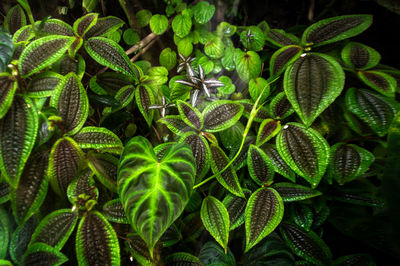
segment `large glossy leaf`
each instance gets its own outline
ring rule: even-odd
[[[301,228],[290,224],[282,224],[281,228],[281,232],[285,240],[294,253],[312,263],[319,265],[325,265],[329,264],[332,257],[332,255],[329,248],[321,238],[316,234],[312,231],[308,231],[308,232]]]
[[[258,185],[263,186],[269,186],[273,181],[274,176],[275,168],[272,162],[264,152],[263,150],[252,144],[251,144],[248,151],[247,162],[249,172],[250,176]]]
[[[152,32],[158,35],[160,35],[164,33],[167,29],[169,24],[168,19],[166,16],[158,14],[156,14],[152,16],[149,23],[150,23],[150,28]]]
[[[39,98],[52,96],[54,93],[54,91],[59,83],[63,77],[63,76],[57,73],[49,71],[40,74],[30,81],[28,85],[28,93],[29,97],[34,98]]]
[[[359,78],[367,85],[377,91],[384,95],[389,97],[394,98],[394,94],[397,86],[397,82],[395,78],[394,78],[390,75],[386,73],[378,71],[369,70],[367,71],[359,71],[358,74]]]
[[[133,76],[137,78],[135,68],[129,59],[122,47],[115,42],[109,39],[102,37],[92,37],[87,40],[84,44],[84,46],[89,55],[100,64],[110,68],[111,69],[122,73],[129,76]]]
[[[203,245],[201,249],[198,257],[201,262],[203,265],[212,266],[235,266],[236,264],[235,257],[231,251],[229,249],[226,251],[219,245],[216,242],[210,241]]]
[[[319,183],[327,168],[329,157],[329,150],[330,148],[327,142],[318,132],[313,129],[309,128],[308,129],[303,125],[296,123],[287,123],[277,137],[277,148],[279,153],[283,159],[294,171],[305,179],[315,188]]]
[[[17,82],[14,82],[12,76],[7,73],[0,73],[0,119],[6,114],[12,103],[16,89],[17,89]]]
[[[226,100],[222,100],[211,103],[203,110],[204,124],[204,131],[211,132],[216,132],[224,130],[234,125],[240,118],[243,112],[243,107],[241,104]]]
[[[74,32],[77,36],[84,36],[97,22],[98,14],[96,13],[90,13],[80,18],[75,21],[73,26]]]
[[[21,224],[28,220],[33,214],[37,213],[46,196],[48,187],[48,182],[46,178],[48,163],[48,154],[45,152],[40,152],[32,155],[27,162],[22,173],[17,189],[13,189],[11,193],[13,214],[17,223]]]
[[[275,167],[275,171],[288,179],[293,182],[295,182],[295,174],[291,168],[288,165],[282,158],[275,146],[276,145],[264,145],[263,148],[264,152],[268,155],[268,157],[271,161]]]
[[[80,220],[77,232],[75,245],[78,263],[80,266],[99,265],[111,265],[120,266],[120,250],[117,235],[110,223],[105,218],[101,213],[95,211],[89,213]]]
[[[32,236],[29,246],[31,246],[39,242],[44,243],[50,246],[55,248],[57,250],[61,250],[64,245],[73,231],[78,220],[78,213],[74,212],[69,209],[60,209],[51,213],[45,217],[41,221],[36,228]]]
[[[346,93],[346,107],[360,119],[366,123],[373,130],[380,136],[386,135],[389,127],[396,113],[399,108],[399,104],[392,99],[378,94],[368,90],[351,88]]]
[[[5,210],[1,207],[0,208],[0,243],[3,243],[0,247],[0,259],[4,259],[6,256],[8,249],[9,242],[11,230],[12,230],[11,225],[9,220],[9,216]]]
[[[29,98],[23,98],[20,96],[15,96],[13,103],[5,116],[0,121],[0,169],[5,179],[9,182],[11,186],[16,187],[18,183],[24,167],[34,145],[36,139],[38,128],[38,115],[35,106]]]
[[[76,142],[72,139],[68,137],[65,137],[58,140],[53,146],[51,150],[49,161],[48,173],[48,177],[51,185],[54,191],[59,195],[63,197],[67,196],[66,194],[68,186],[77,176],[82,163],[83,157],[83,153]]]
[[[6,16],[4,23],[5,28],[9,31],[10,34],[13,34],[19,29],[26,25],[26,17],[24,12],[20,5],[15,5],[9,10]]]
[[[308,126],[339,96],[344,86],[344,73],[341,67],[334,58],[327,55],[315,53],[308,53],[303,55],[290,66],[286,69],[284,77],[284,87],[286,95],[291,104],[303,122]]]
[[[118,223],[129,224],[129,222],[125,214],[123,206],[120,199],[119,198],[106,202],[103,206],[103,214],[109,221]]]
[[[250,79],[255,78],[260,75],[261,69],[261,60],[259,56],[256,52],[252,51],[245,52],[239,51],[235,51],[234,61],[236,66],[236,70],[239,76],[244,82],[248,82]]]
[[[178,100],[177,103],[178,110],[182,120],[191,127],[200,130],[202,129],[204,123],[202,114],[197,109],[193,107],[189,104],[183,101]]]
[[[222,173],[217,175],[216,177],[219,183],[230,192],[235,195],[244,198],[244,195],[237,176],[236,172],[231,165]],[[211,159],[211,168],[214,174],[219,172],[227,166],[229,159],[221,148],[215,144],[210,145],[212,161]]]
[[[88,115],[89,107],[88,97],[84,88],[78,77],[77,77],[75,73],[70,73],[63,78],[59,83],[56,89],[54,94],[51,99],[50,104],[51,107],[57,108],[58,112],[62,119],[64,133],[74,134],[80,130],[85,122]]]
[[[313,24],[306,29],[303,34],[302,39],[302,45],[311,45],[315,47],[338,41],[352,37],[361,33],[367,29],[372,23],[372,15],[346,15],[344,16],[339,16],[321,20]]]
[[[96,177],[105,187],[114,192],[117,192],[117,179],[118,163],[118,159],[113,156],[109,154],[90,153],[88,156],[88,165],[94,173]]]
[[[24,255],[21,265],[27,266],[30,265],[46,266],[47,265],[57,266],[62,264],[68,261],[68,258],[58,250],[46,244],[42,243],[35,243],[34,245],[30,246]]]
[[[118,136],[117,136],[111,131],[105,128],[99,127],[83,127],[74,137],[74,139],[82,149],[100,149],[100,150],[104,149],[109,148],[116,152],[122,152],[123,146],[121,141]]]
[[[311,189],[311,188],[296,184],[285,182],[281,182],[283,183],[274,183],[273,187],[279,194],[284,202],[288,202],[304,200],[307,199],[322,195],[322,193],[316,190]]]
[[[124,25],[124,23],[120,18],[112,16],[108,16],[101,18],[97,19],[97,23],[88,30],[84,36],[86,38],[94,37],[99,36],[104,36],[111,33],[115,31]]]
[[[20,57],[20,62],[18,66],[22,77],[27,77],[45,68],[54,63],[61,58],[70,46],[71,46],[75,39],[73,37],[61,36],[48,36],[36,40],[30,43],[23,51]]]
[[[200,24],[204,24],[208,22],[212,17],[215,11],[215,6],[211,4],[211,5],[206,1],[201,1],[196,4],[193,9],[194,17],[195,21]]]
[[[121,157],[118,174],[118,190],[127,216],[133,228],[141,237],[146,242],[151,254],[156,243],[161,236],[167,229],[181,214],[190,197],[195,178],[195,160],[189,147],[183,144],[179,144],[173,145],[165,151],[163,157],[159,160],[154,152],[151,144],[146,138],[138,136],[132,139],[127,144]]]
[[[229,214],[225,206],[219,200],[212,196],[207,196],[203,201],[201,209],[201,217],[203,224],[206,229],[224,249],[226,252],[228,243],[230,226]]]
[[[363,44],[355,42],[350,42],[342,49],[341,53],[341,57],[345,64],[355,69],[362,70],[369,69],[376,66],[379,62],[381,58],[380,54],[372,48]]]
[[[173,20],[171,25],[174,32],[178,37],[183,38],[190,33],[190,30],[192,26],[192,21],[190,15],[181,13],[175,16]]]
[[[151,124],[153,119],[154,111],[153,109],[150,109],[150,106],[155,104],[155,101],[153,93],[150,87],[146,85],[141,85],[136,88],[135,95],[136,102],[139,109],[141,113],[145,119],[149,127]]]
[[[260,188],[251,195],[248,201],[245,211],[246,244],[245,253],[249,250],[274,230],[279,224],[283,218],[284,208],[283,202],[278,192],[271,188]]]
[[[258,130],[258,132],[256,140],[256,146],[260,146],[267,142],[272,138],[276,136],[281,129],[281,126],[280,121],[276,121],[272,119],[265,119],[261,124]]]
[[[328,173],[342,185],[347,182],[351,181],[361,175],[365,173],[374,160],[374,155],[368,151],[356,145],[352,144],[337,143],[331,147],[330,154],[330,161],[328,169]]]
[[[285,46],[275,52],[272,56],[270,60],[270,75],[273,76],[277,76],[281,74],[286,68],[296,60],[299,58],[303,51],[302,47],[301,47],[297,45],[288,45],[290,46]]]

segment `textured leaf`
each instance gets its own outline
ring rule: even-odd
[[[66,36],[70,36],[70,37],[74,36],[73,28],[68,24],[65,22],[61,20],[55,19],[49,19],[43,22],[37,22],[37,24],[35,24],[36,30],[39,35],[40,36],[59,35]]]
[[[266,32],[266,34],[265,39],[269,42],[275,46],[280,47],[282,47],[292,45],[298,45],[300,41],[299,40],[296,36],[291,34],[287,33],[280,29],[271,29]]]
[[[356,115],[360,119],[372,128],[379,136],[383,136],[387,134],[388,129],[396,113],[399,108],[399,104],[392,99],[378,94],[368,90],[351,88],[346,93],[346,105],[347,109]]]
[[[125,87],[134,83],[134,79],[130,77],[120,73],[114,72],[106,72],[95,76],[90,80],[90,89],[94,92],[100,95],[104,95],[108,94],[111,95],[115,95],[118,91],[124,87]]]
[[[222,57],[224,53],[224,44],[221,38],[216,36],[215,36],[209,40],[204,46],[204,51],[207,56],[213,59],[218,59]]]
[[[18,66],[22,77],[27,77],[45,68],[59,60],[67,50],[71,46],[75,39],[73,37],[61,36],[48,36],[36,40],[30,43],[23,51],[20,57],[20,62]]]
[[[332,255],[328,247],[322,239],[317,236],[318,235],[311,231],[306,231],[296,226],[288,224],[282,224],[281,228],[281,232],[285,240],[294,253],[312,263],[319,265],[327,265],[331,259]]]
[[[157,14],[151,17],[150,22],[149,21],[151,31],[156,34],[159,35],[163,34],[167,29],[169,24],[168,22],[168,18],[166,16]]]
[[[313,24],[306,29],[303,34],[302,39],[302,45],[311,45],[315,47],[335,42],[355,36],[361,33],[367,29],[372,23],[372,15],[346,15],[344,16],[339,16],[321,20]]]
[[[118,223],[129,224],[129,222],[125,214],[123,206],[120,200],[121,199],[116,199],[109,201],[104,204],[102,213],[109,221]]]
[[[172,28],[174,32],[178,37],[182,38],[189,34],[192,26],[192,22],[191,17],[187,14],[177,14],[172,21]]]
[[[286,202],[298,201],[307,199],[322,195],[322,193],[316,190],[300,185],[291,183],[283,182],[281,183],[274,183],[273,187],[279,194],[282,198],[283,201]]]
[[[208,105],[203,111],[204,123],[204,130],[208,132],[216,132],[224,130],[234,125],[240,118],[243,112],[243,105],[231,101],[225,100],[221,100],[212,103]]]
[[[351,181],[361,175],[365,173],[374,160],[374,155],[368,151],[356,145],[352,144],[337,143],[331,147],[330,154],[330,161],[328,169],[328,173],[342,185],[347,182]]]
[[[262,49],[264,45],[265,39],[263,31],[258,27],[256,26],[250,26],[246,28],[240,33],[240,40],[244,47],[248,50],[258,51],[262,50]]]
[[[141,113],[145,119],[149,127],[150,127],[151,124],[153,119],[154,111],[153,109],[150,109],[150,106],[155,104],[155,101],[153,93],[149,86],[145,85],[141,85],[136,88],[135,95],[136,102],[139,109]]]
[[[98,14],[96,13],[90,13],[80,18],[75,21],[73,26],[74,32],[76,35],[81,37],[85,35],[97,22]]]
[[[0,240],[2,244],[0,247],[0,259],[4,259],[6,257],[8,249],[10,234],[12,229],[11,226],[8,216],[9,216],[5,210],[1,207],[0,208]]]
[[[291,204],[290,207],[289,211],[290,215],[295,223],[300,227],[307,231],[309,231],[312,225],[313,225],[313,221],[314,215],[312,210],[310,206],[305,204]]]
[[[146,9],[141,9],[143,10],[139,10],[136,14],[136,19],[137,19],[140,26],[140,27],[144,27],[148,25],[150,20],[152,16],[152,12]]]
[[[183,101],[178,100],[177,103],[178,110],[181,118],[186,124],[193,128],[200,130],[202,129],[204,123],[202,114],[195,108],[194,108],[189,104]]]
[[[372,68],[376,66],[379,62],[381,58],[380,54],[372,48],[363,44],[355,42],[350,42],[342,49],[341,53],[341,57],[345,64],[355,69],[363,70]]]
[[[6,114],[12,103],[14,96],[15,93],[17,89],[18,84],[13,80],[12,76],[6,73],[0,73],[0,119]]]
[[[106,16],[108,17],[98,18],[96,24],[91,27],[86,33],[84,36],[86,38],[96,37],[108,35],[117,30],[124,25],[124,23],[120,18],[112,16]]]
[[[227,150],[238,149],[241,143],[243,135],[245,128],[243,124],[239,122],[238,122],[229,128],[220,132],[219,133],[220,139],[222,144]]]
[[[2,204],[6,202],[10,199],[10,187],[8,183],[0,178],[0,204]],[[1,176],[1,172],[0,174]]]
[[[203,265],[212,266],[232,266],[236,265],[235,257],[234,256],[232,252],[228,249],[227,252],[219,245],[216,242],[210,241],[204,244],[201,249],[198,257],[201,262]]]
[[[165,263],[166,266],[176,266],[180,265],[193,266],[202,266],[202,265],[199,259],[193,255],[185,252],[177,252],[167,256],[165,259],[166,262]]]
[[[93,185],[95,185],[94,181],[93,176],[94,175],[90,168],[85,170],[79,176],[68,185],[67,192],[68,199],[70,203],[76,206],[80,204],[77,202],[82,196],[87,197],[89,198],[87,199],[97,199],[98,197],[98,189]]]
[[[5,28],[9,31],[10,34],[13,34],[19,29],[26,25],[26,17],[24,12],[20,5],[16,5],[9,9],[9,10],[6,16],[4,23]]]
[[[19,225],[14,231],[12,234],[9,250],[10,256],[15,263],[20,263],[30,241],[32,235],[36,227],[37,223],[34,215],[28,221],[23,224]]]
[[[284,77],[284,87],[286,95],[292,106],[306,126],[310,126],[317,117],[339,96],[344,86],[344,73],[340,65],[332,57],[322,54],[312,53],[304,54],[286,69]]]
[[[32,29],[32,25],[27,25],[21,28],[13,34],[12,39],[13,43],[17,44],[21,43],[22,44],[27,41],[33,38],[34,36],[33,30]],[[22,53],[22,50],[21,51]],[[19,54],[20,56],[20,53]]]
[[[186,132],[187,132],[195,130],[189,126],[182,120],[180,115],[169,115],[165,117],[158,120],[157,122],[159,122],[167,126],[174,134],[178,135],[182,135]]]
[[[47,174],[51,185],[54,191],[59,195],[66,198],[66,194],[68,186],[77,176],[83,159],[83,153],[74,140],[68,137],[65,137],[58,140],[53,146],[51,150],[49,161],[48,173]]]
[[[72,55],[64,55],[57,63],[53,65],[53,69],[59,73],[60,74],[64,76],[72,72],[76,74],[81,81],[85,73],[86,67],[86,63],[82,56],[78,54],[77,56],[73,55],[74,58],[72,58]],[[68,50],[71,52],[72,49]],[[79,47],[75,47],[78,48],[79,50]]]
[[[268,155],[268,157],[271,161],[275,167],[275,171],[288,179],[293,182],[295,182],[295,174],[288,165],[282,158],[278,151],[274,145],[269,145],[265,146],[265,144],[263,148],[264,152]]]
[[[281,130],[281,126],[280,121],[276,121],[272,119],[265,119],[261,124],[259,128],[256,141],[256,145],[259,146],[263,145],[265,143],[275,136]]]
[[[113,265],[120,266],[120,249],[116,233],[110,223],[105,219],[103,215],[96,211],[91,212],[81,219],[78,227],[75,245],[78,263],[80,265]]]
[[[74,72],[67,75],[60,81],[50,102],[50,106],[57,109],[62,120],[65,132],[70,134],[74,134],[80,130],[85,122],[88,115],[89,108],[89,104],[87,95],[85,90],[82,84]]]
[[[92,58],[100,64],[110,68],[111,69],[120,72],[125,75],[132,76],[137,80],[137,73],[134,66],[130,61],[128,57],[122,47],[115,42],[109,39],[102,37],[92,37],[87,40],[84,44],[85,49]]]
[[[238,197],[232,194],[228,194],[223,200],[222,202],[228,211],[230,223],[230,229],[231,231],[242,225],[245,221],[245,210],[247,202],[247,199],[251,194],[251,191],[244,189],[243,191],[246,197],[246,198]]]
[[[36,139],[38,128],[38,115],[35,106],[29,98],[23,98],[19,96],[15,96],[12,104],[7,113],[0,121],[0,169],[3,175],[12,187],[16,187],[23,170],[25,164],[32,150]]]
[[[282,120],[291,115],[294,111],[291,104],[287,98],[285,93],[284,92],[280,92],[271,100],[270,107],[270,112],[273,117],[277,119],[281,119]]]
[[[250,176],[258,185],[263,186],[269,186],[273,181],[275,168],[272,162],[264,152],[264,151],[256,146],[251,144],[248,151],[247,162],[249,172]]]
[[[33,98],[37,98],[48,97],[53,95],[55,89],[63,77],[63,76],[57,73],[49,71],[40,74],[30,81],[28,85],[28,93],[29,97]]]
[[[277,191],[271,188],[260,188],[251,195],[248,201],[245,212],[246,220],[245,218],[246,238],[246,246],[245,253],[254,246],[274,230],[279,224],[283,218],[284,208],[283,202]]]
[[[201,218],[204,226],[221,246],[226,250],[227,250],[229,235],[230,224],[229,215],[227,210],[225,206],[219,200],[212,196],[207,196],[203,201],[201,209]]]
[[[122,152],[123,145],[119,137],[109,130],[105,128],[99,127],[83,127],[74,137],[74,139],[77,143],[82,149],[97,149],[110,148],[114,151],[118,151]]]
[[[215,6],[211,4],[211,5],[206,1],[201,1],[196,4],[193,9],[194,17],[195,21],[200,24],[204,24],[208,22],[212,17],[214,14],[215,10]]]
[[[261,77],[257,77],[259,78],[251,79],[249,82],[249,91],[250,95],[254,102],[256,102],[260,94],[262,93],[262,95],[259,101],[261,103],[262,103],[266,100],[270,93],[270,89],[269,82],[263,78]]]
[[[164,152],[162,159],[158,160],[149,141],[143,137],[138,136],[130,140],[126,145],[120,161],[118,173],[118,191],[126,214],[133,228],[141,237],[146,243],[151,254],[156,243],[161,236],[167,229],[181,214],[190,197],[195,178],[195,161],[189,146],[182,144],[177,144],[172,146]]]
[[[275,52],[272,56],[270,60],[270,75],[273,76],[277,76],[281,74],[286,68],[298,59],[301,55],[303,51],[302,47],[297,45],[288,45],[290,46],[285,46]]]
[[[252,101],[249,99],[242,99],[244,100],[235,101],[241,104],[244,108],[243,113],[244,114],[242,115],[249,119],[251,111],[254,105]],[[260,122],[260,123],[264,120],[270,118],[270,117],[265,107],[260,109],[259,109],[259,110],[254,118],[255,123],[256,122]]]
[[[367,85],[377,91],[386,96],[393,98],[394,96],[397,85],[397,81],[390,75],[379,71],[359,71],[358,74],[359,78]]]
[[[93,153],[88,156],[89,162],[88,160],[88,165],[92,170],[97,178],[105,187],[114,192],[117,192],[117,183],[118,159],[113,156],[109,154],[101,154]]]
[[[35,243],[34,245],[30,246],[24,255],[21,265],[27,266],[30,265],[44,266],[48,265],[57,266],[62,264],[68,261],[68,258],[58,250],[46,244],[42,243]]]
[[[69,209],[60,209],[51,213],[45,217],[41,221],[36,228],[32,236],[29,246],[31,247],[36,243],[41,242],[53,247],[57,250],[61,250],[64,245],[73,231],[78,220],[78,213],[74,212]]]
[[[210,167],[211,153],[209,145],[207,141],[203,136],[196,133],[197,132],[188,132],[183,134],[179,140],[179,142],[183,142],[189,144],[196,162],[196,181],[201,180],[207,173]]]
[[[177,56],[175,51],[171,50],[171,48],[164,48],[160,54],[159,59],[160,65],[161,65],[168,69],[166,70],[171,70],[175,67],[177,60]]]
[[[40,152],[32,155],[27,162],[22,173],[17,189],[13,189],[11,193],[13,214],[18,224],[23,224],[34,214],[38,212],[46,196],[48,187],[48,182],[46,178],[48,163],[48,154],[44,152]]]
[[[284,160],[295,172],[301,176],[315,188],[319,183],[327,168],[329,157],[329,150],[330,148],[326,140],[316,131],[297,123],[288,123],[283,127],[282,131],[278,134],[276,142],[278,151]]]
[[[236,70],[241,80],[245,81],[243,82],[248,82],[250,79],[255,78],[259,76],[261,71],[261,60],[259,56],[256,52],[252,51],[244,52],[240,51],[235,53],[234,59],[236,67]]]

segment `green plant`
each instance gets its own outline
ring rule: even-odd
[[[347,256],[337,256],[323,238],[327,223],[344,234],[395,255],[399,247],[389,233],[393,226],[387,219],[395,205],[381,190],[395,184],[396,169],[388,169],[397,156],[400,105],[397,101],[399,70],[380,64],[381,55],[370,46],[349,40],[372,25],[372,15],[346,15],[321,20],[305,28],[301,38],[279,29],[271,29],[265,21],[253,26],[232,25],[224,21],[211,31],[215,6],[205,1],[185,3],[180,0],[164,1],[165,14],[153,14],[148,10],[141,10],[132,16],[126,1],[118,1],[126,14],[130,27],[120,18],[87,13],[71,24],[51,17],[36,22],[27,1],[20,0],[7,12],[0,37],[0,243],[0,263],[34,265],[39,262],[57,266],[67,261],[81,265],[121,265],[133,260],[142,265],[248,265],[283,264],[342,265],[355,262],[374,265],[371,255],[349,250]],[[159,65],[139,59],[157,38],[173,36],[173,44],[156,55]],[[83,1],[82,7],[88,12],[99,10],[99,1]],[[150,33],[139,41],[139,28],[150,29]],[[384,238],[386,243],[372,241]],[[238,84],[246,89],[237,91]],[[241,82],[232,79],[236,74]],[[70,1],[71,8],[78,3]]]

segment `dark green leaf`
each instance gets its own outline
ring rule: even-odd
[[[249,99],[243,99],[235,102],[240,103],[244,108],[243,113],[244,114],[242,115],[249,119],[251,111],[253,109],[254,103]],[[261,107],[254,118],[255,123],[256,122],[261,122],[270,117],[266,109],[266,108]]]
[[[269,186],[273,181],[275,168],[272,162],[264,152],[263,150],[252,144],[251,144],[248,151],[247,162],[249,172],[250,176],[258,185],[263,186]]]
[[[93,172],[89,169],[84,170],[79,176],[68,185],[67,192],[68,199],[71,203],[72,204],[76,206],[79,205],[78,201],[83,195],[85,198],[93,199],[97,199],[98,197],[98,189],[93,185],[95,185],[93,177]]]
[[[234,230],[245,222],[245,210],[247,202],[247,199],[251,194],[251,191],[244,189],[243,191],[246,197],[246,198],[238,197],[232,194],[229,194],[224,198],[222,203],[223,203],[227,210],[229,215],[230,225],[230,230]]]
[[[181,265],[190,266],[202,266],[202,265],[199,259],[193,255],[188,253],[182,252],[177,252],[167,256],[165,259],[165,266],[177,266]]]
[[[118,153],[122,152],[123,146],[121,140],[114,133],[109,130],[105,128],[99,127],[83,127],[74,137],[74,139],[82,149],[98,149],[100,150],[108,148]]]
[[[182,120],[180,115],[169,115],[157,121],[167,126],[173,133],[177,135],[182,135],[186,133],[184,132],[194,131],[194,129],[189,126]]]
[[[34,216],[32,216],[28,221],[23,224],[19,225],[14,231],[12,234],[9,250],[10,256],[15,263],[20,263],[23,256],[27,248],[30,241],[32,235],[37,225],[36,220]]]
[[[152,16],[152,12],[146,9],[142,9],[136,13],[136,19],[137,19],[140,26],[140,27],[144,27],[148,25]]]
[[[195,108],[194,108],[189,104],[185,102],[178,100],[177,103],[178,110],[180,114],[182,120],[191,127],[200,130],[203,128],[204,123],[202,114]]]
[[[314,215],[312,210],[310,206],[305,204],[291,204],[290,207],[289,211],[291,216],[296,224],[300,227],[307,231],[309,231],[313,222]]]
[[[55,35],[70,36],[70,37],[74,36],[73,28],[68,24],[65,22],[61,20],[55,19],[49,19],[42,22],[39,22],[35,23],[36,30],[38,35],[41,36]]]
[[[220,139],[222,144],[227,150],[238,149],[241,143],[244,131],[245,128],[243,124],[239,122],[238,122],[229,128],[220,132],[219,133]]]
[[[46,244],[42,243],[35,243],[34,245],[30,246],[24,255],[21,265],[26,266],[32,265],[43,266],[49,265],[56,266],[60,265],[68,261],[68,258],[58,250]]]
[[[125,214],[123,206],[120,200],[121,199],[115,199],[105,203],[103,206],[103,214],[109,221],[118,223],[129,224],[129,222]]]
[[[20,5],[16,5],[9,9],[9,10],[6,16],[4,23],[5,28],[9,31],[10,34],[13,34],[19,29],[26,25],[26,17],[24,12]]]
[[[275,52],[272,56],[270,60],[270,75],[273,76],[277,76],[281,74],[286,68],[298,59],[301,55],[303,51],[303,47],[296,45],[288,45],[290,46],[285,46]]]
[[[291,183],[283,182],[281,183],[274,183],[273,187],[279,194],[282,198],[283,201],[286,202],[298,201],[307,199],[322,195],[322,193],[316,190],[300,185]]]
[[[234,125],[240,118],[243,112],[243,107],[241,104],[226,100],[222,100],[211,103],[203,110],[204,124],[204,130],[208,132],[216,132],[224,130]]]
[[[12,230],[11,225],[9,220],[9,216],[5,210],[1,206],[0,209],[0,244],[1,242],[0,251],[0,259],[4,259],[6,257],[8,249],[10,235]]]
[[[94,92],[100,95],[104,95],[108,94],[113,96],[121,89],[126,86],[131,85],[134,83],[134,79],[130,77],[120,73],[112,72],[106,72],[95,76],[91,78],[90,83],[90,89]]]
[[[338,258],[334,261],[334,265],[337,266],[354,266],[359,265],[372,266],[376,266],[376,264],[372,258],[369,254],[365,254],[359,253],[361,254],[356,254],[348,255]]]
[[[135,97],[137,105],[141,113],[145,119],[149,127],[150,127],[151,124],[153,119],[154,111],[153,109],[149,109],[151,105],[154,105],[155,101],[153,93],[150,87],[144,84],[137,87],[135,93]]]
[[[363,70],[372,68],[376,66],[379,62],[381,58],[380,54],[372,48],[363,44],[355,42],[350,42],[342,49],[341,53],[341,57],[345,64],[355,69]]]
[[[236,264],[235,258],[232,252],[228,249],[227,252],[219,245],[215,242],[209,241],[203,245],[201,249],[198,257],[201,262],[203,265],[212,266],[235,266]]]
[[[107,154],[91,153],[88,157],[88,165],[92,170],[97,178],[105,187],[114,192],[117,192],[117,175],[118,159],[111,155]]]
[[[10,199],[10,187],[8,183],[0,178],[0,204],[2,204],[6,202]],[[0,174],[1,176],[1,172]]]
[[[17,89],[18,84],[13,80],[12,76],[7,73],[0,73],[0,119],[6,114],[12,103],[14,96],[15,93]]]
[[[370,70],[372,71],[359,71],[358,74],[359,78],[367,85],[377,91],[384,95],[389,97],[394,98],[395,91],[397,86],[397,81],[390,75],[383,72]]]

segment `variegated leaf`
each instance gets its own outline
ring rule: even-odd
[[[190,131],[194,131],[194,129],[189,126],[182,120],[180,115],[169,115],[165,117],[158,120],[157,122],[159,122],[165,125],[175,134],[180,136]]]
[[[16,5],[9,9],[5,18],[4,25],[10,34],[13,34],[19,29],[26,25],[26,17],[24,12],[20,5]]]
[[[254,145],[250,145],[248,152],[247,161],[248,168],[250,176],[258,185],[263,186],[268,186],[272,184],[274,176],[274,171],[275,169],[273,164],[266,154],[265,154],[263,150]]]
[[[113,96],[120,90],[124,87],[134,84],[134,79],[130,77],[120,73],[116,72],[106,72],[95,76],[90,79],[90,89],[97,94],[104,95],[108,94]]]
[[[289,210],[289,214],[295,223],[300,227],[307,231],[309,231],[311,227],[313,224],[314,214],[310,206],[305,204],[291,204]]]
[[[62,264],[68,261],[68,258],[58,250],[46,244],[42,243],[35,243],[34,245],[30,246],[24,255],[21,265],[48,265],[57,266]]]
[[[96,177],[105,187],[114,192],[117,192],[117,175],[118,159],[111,155],[107,154],[91,153],[88,157],[88,164],[94,173]]]
[[[256,145],[259,146],[263,145],[265,143],[275,136],[281,130],[281,126],[280,121],[276,121],[272,119],[265,119],[261,124],[259,128],[256,140]]]
[[[118,223],[129,224],[129,222],[125,214],[124,208],[122,204],[120,199],[119,198],[106,202],[103,206],[103,214],[109,221]]]
[[[70,36],[70,37],[74,36],[73,28],[68,24],[65,22],[61,20],[55,19],[49,19],[43,22],[39,22],[35,23],[36,31],[39,36],[57,35],[66,36]]]
[[[71,57],[72,56],[65,54],[56,64],[55,63],[53,68],[60,74],[64,76],[70,73],[71,72],[76,74],[80,81],[82,79],[86,69],[86,63],[82,56],[78,54],[78,55]]]
[[[316,190],[301,185],[285,182],[281,182],[283,183],[276,183],[272,186],[279,194],[282,198],[283,201],[286,202],[298,201],[307,199],[322,195],[322,193]]]
[[[382,94],[389,97],[394,98],[395,91],[397,86],[397,81],[390,75],[383,72],[371,70],[367,70],[369,71],[359,71],[358,74],[359,78],[367,85]]]
[[[295,35],[288,33],[287,33],[280,29],[269,29],[265,34],[265,36],[266,40],[275,46],[279,47],[283,47],[291,45],[298,45],[300,41],[299,40]]]
[[[91,169],[86,169],[86,170],[82,172],[79,176],[68,185],[67,192],[67,196],[69,201],[74,205],[79,205],[78,201],[82,196],[87,197],[90,199],[98,199],[98,190],[95,186],[95,183],[93,177],[94,174]]]
[[[124,22],[120,18],[112,16],[108,16],[106,17],[100,18],[98,19],[96,24],[89,29],[84,36],[86,39],[91,37],[104,36],[113,32],[117,30],[124,25]]]
[[[341,50],[341,57],[345,64],[349,66],[354,69],[361,70],[369,69],[376,66],[379,62],[381,58],[380,54],[372,48],[363,44],[355,42],[350,42]]]
[[[275,146],[276,145],[264,145],[263,148],[264,152],[268,155],[268,157],[271,161],[275,167],[275,171],[286,178],[293,182],[295,182],[295,174],[291,168],[288,165],[282,158]]]
[[[245,210],[247,202],[247,198],[249,198],[251,194],[251,191],[247,189],[243,189],[246,198],[238,197],[232,194],[228,194],[223,200],[222,202],[228,211],[230,223],[230,229],[231,231],[242,225],[245,221]]]
[[[277,119],[281,119],[282,120],[294,113],[294,109],[293,109],[291,104],[287,98],[285,92],[280,92],[271,100],[270,107],[270,112],[271,116]]]
[[[0,73],[0,119],[6,114],[12,103],[14,96],[15,92],[16,92],[18,84],[13,80],[12,76],[7,73]]]
[[[111,131],[105,128],[99,127],[84,127],[73,137],[74,139],[82,149],[97,149],[101,150],[103,149],[110,148],[118,153],[122,152],[123,146],[121,141],[118,136],[117,136]]]
[[[203,126],[204,122],[202,114],[197,109],[193,107],[189,104],[183,101],[177,100],[177,105],[180,116],[183,121],[191,127],[197,129],[197,130],[201,130]]]
[[[0,204],[2,204],[6,202],[10,199],[10,187],[8,183],[4,180],[1,177],[0,179]],[[1,172],[0,175],[1,176]]]
[[[150,87],[146,85],[141,85],[136,88],[135,95],[136,102],[139,109],[141,113],[145,119],[149,127],[151,124],[153,119],[154,111],[153,109],[150,109],[150,105],[154,105],[155,101],[153,93]]]
[[[12,234],[9,249],[10,256],[13,261],[18,264],[21,263],[23,256],[26,251],[32,235],[36,227],[37,223],[37,217],[34,215],[23,224],[19,225],[14,231]]]
[[[225,100],[220,100],[210,104],[204,109],[202,114],[204,118],[204,131],[211,132],[216,132],[224,130],[234,125],[240,118],[243,112],[243,105],[231,101]]]
[[[73,26],[74,32],[76,35],[81,37],[85,35],[97,22],[98,14],[96,13],[90,13],[80,18],[75,21]]]
[[[288,45],[290,46],[285,46],[275,52],[272,56],[270,60],[270,73],[271,77],[280,75],[287,67],[299,58],[303,51],[303,47],[296,45]]]
[[[191,254],[184,252],[177,252],[167,256],[165,259],[165,266],[175,266],[179,265],[196,266],[201,266],[203,265],[197,257]]]
[[[48,97],[53,95],[55,89],[63,77],[63,76],[57,73],[49,71],[40,74],[30,81],[28,85],[28,96],[32,98],[37,98]]]

